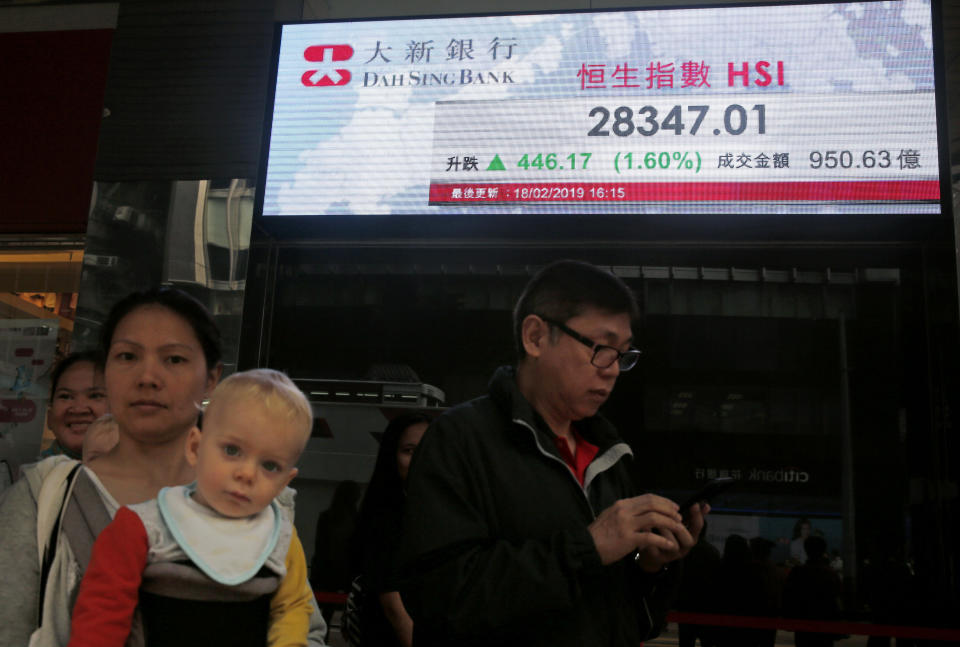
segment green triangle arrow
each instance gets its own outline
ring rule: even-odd
[[[506,171],[505,167],[499,156],[500,155],[495,155],[493,159],[488,166],[486,170],[489,171]]]

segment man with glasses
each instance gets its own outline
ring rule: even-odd
[[[629,474],[632,452],[598,410],[609,396],[620,373],[634,367],[641,352],[633,347],[632,325],[639,313],[633,293],[619,278],[590,264],[561,260],[544,268],[528,283],[513,312],[518,366],[498,368],[485,396],[451,409],[432,424],[414,457],[409,476],[401,563],[407,582],[401,585],[401,596],[414,621],[414,646],[490,645],[599,647],[609,645],[638,645],[660,631],[676,571],[667,565],[685,555],[696,542],[708,507],[692,506],[684,520],[676,503],[652,494],[640,495]]]

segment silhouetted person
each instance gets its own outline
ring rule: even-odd
[[[310,583],[314,590],[330,592],[345,592],[349,590],[352,574],[349,565],[349,557],[351,541],[356,528],[361,487],[353,480],[344,480],[337,485],[329,507],[320,514],[317,521],[314,554],[311,562]],[[321,611],[328,628],[336,606],[322,605]]]
[[[771,558],[774,542],[762,537],[754,537],[749,541],[752,557],[752,573],[751,580],[756,582],[758,588],[754,591],[752,615],[767,617],[773,617],[779,614],[781,600],[782,584],[777,568]],[[756,644],[761,647],[773,647],[776,640],[776,629],[755,629]]]
[[[718,612],[735,616],[745,616],[752,615],[753,601],[758,583],[752,579],[752,557],[747,539],[740,535],[734,534],[726,538],[716,591],[717,600],[716,607]],[[717,630],[717,644],[723,647],[746,647],[753,644],[753,630],[745,627],[722,627]]]
[[[777,615],[779,596],[776,580],[776,569],[769,557],[773,543],[763,538],[754,538],[749,542],[741,535],[732,535],[727,538],[715,588],[714,612],[741,617],[771,617]],[[716,643],[722,647],[773,647],[777,630],[746,626],[716,628]],[[745,626],[749,621],[743,620]]]
[[[715,613],[714,599],[721,559],[720,551],[706,540],[707,529],[705,524],[698,541],[684,559],[678,598],[676,605],[678,610],[688,612]],[[716,643],[716,627],[691,624],[678,624],[679,647],[694,647],[698,638],[702,647],[714,647]]]
[[[871,551],[870,559],[865,561],[862,571],[862,588],[871,612],[871,621],[878,624],[908,625],[916,623],[918,599],[916,578],[908,562],[897,548],[886,550],[876,545]],[[890,636],[869,636],[867,643],[867,647],[890,647],[892,641]],[[917,643],[914,639],[895,638],[896,647],[914,647]]]
[[[349,590],[351,575],[348,563],[350,542],[356,528],[361,487],[356,481],[344,480],[337,485],[328,508],[320,513],[317,522],[315,540],[315,550],[312,559],[310,581],[315,590],[336,592]]]
[[[804,541],[804,547],[807,557],[806,563],[793,567],[786,579],[783,596],[784,615],[789,617],[830,621],[837,620],[840,616],[840,597],[842,590],[842,585],[839,575],[830,567],[826,541],[822,537],[811,535]],[[800,632],[795,633],[795,644],[799,647],[831,647],[837,638],[836,634]]]

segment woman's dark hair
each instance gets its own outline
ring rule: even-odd
[[[158,287],[143,291],[135,292],[125,297],[115,304],[108,315],[101,329],[100,344],[105,357],[108,353],[116,328],[123,319],[133,311],[144,306],[157,305],[165,307],[181,317],[190,325],[202,347],[208,370],[220,365],[221,357],[221,336],[218,326],[205,306],[194,297],[176,288],[170,287]]]
[[[429,423],[433,420],[424,413],[414,412],[399,415],[389,422],[381,438],[376,463],[362,503],[361,511],[372,506],[379,508],[393,508],[402,506],[404,500],[403,485],[397,469],[397,455],[400,439],[404,431],[412,425],[420,423]]]
[[[52,399],[63,375],[69,368],[79,363],[88,362],[93,363],[95,371],[102,371],[103,367],[103,356],[101,352],[97,350],[89,350],[69,354],[58,362],[51,374],[51,380],[50,397]]]
[[[356,569],[361,572],[368,570],[372,561],[381,564],[381,558],[394,552],[382,544],[389,541],[395,549],[401,522],[404,499],[404,486],[397,469],[397,454],[401,436],[406,429],[415,424],[432,422],[432,418],[425,413],[413,412],[398,416],[389,422],[381,438],[375,466],[360,507],[353,560]]]

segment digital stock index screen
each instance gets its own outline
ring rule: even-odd
[[[260,185],[263,216],[400,214],[858,213],[937,214],[942,211],[931,9],[929,0],[510,15],[287,24],[280,27],[271,123]]]

